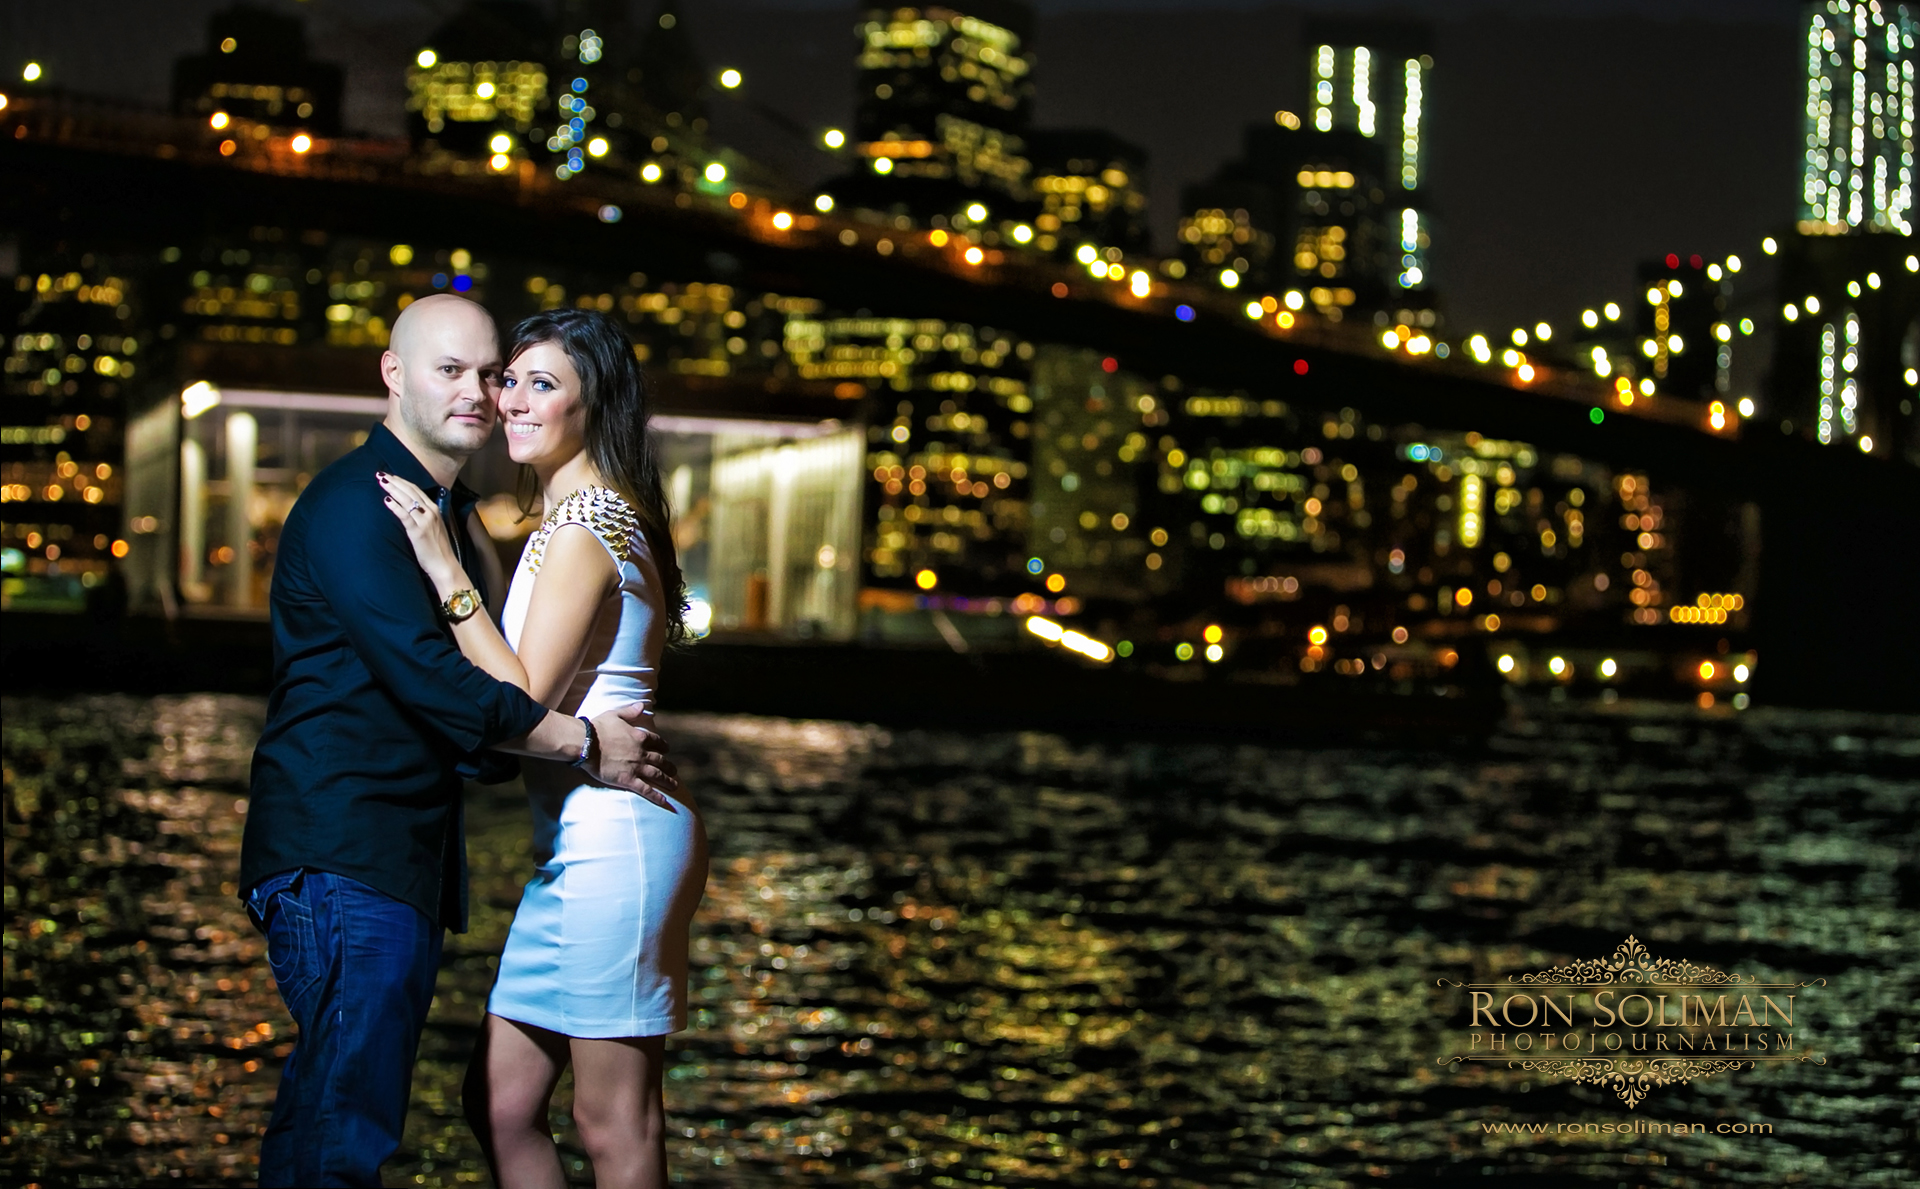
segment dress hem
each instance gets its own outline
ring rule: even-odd
[[[687,1029],[686,1016],[657,1017],[599,1025],[559,1022],[539,1011],[518,1009],[510,1005],[497,1005],[490,1000],[486,1008],[486,1013],[576,1039],[612,1039],[645,1038],[672,1034]]]

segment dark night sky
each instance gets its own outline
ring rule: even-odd
[[[1235,151],[1241,126],[1305,101],[1299,30],[1309,12],[1411,14],[1435,25],[1432,178],[1440,219],[1433,259],[1457,331],[1496,331],[1544,317],[1564,325],[1584,306],[1627,296],[1636,260],[1668,252],[1756,256],[1757,240],[1793,218],[1799,148],[1797,4],[1790,0],[1535,0],[1531,3],[1419,0],[1410,3],[1200,4],[1163,0],[1041,0],[1036,120],[1044,126],[1105,125],[1150,150],[1156,240],[1169,244],[1181,185],[1201,178]],[[852,5],[834,0],[685,0],[682,15],[709,65],[742,68],[753,97],[812,129],[845,124],[852,110]],[[199,46],[206,16],[225,0],[78,0],[33,4],[0,4],[0,39],[9,56],[47,61],[54,79],[80,90],[162,103],[172,58]],[[264,0],[306,14],[316,53],[349,68],[349,125],[385,134],[400,130],[403,66],[428,32],[459,7],[454,0]],[[715,128],[739,147],[812,182],[837,166],[733,100],[719,100]],[[1766,277],[1752,274],[1739,298],[1758,302]],[[636,12],[651,14],[656,0],[633,0]]]

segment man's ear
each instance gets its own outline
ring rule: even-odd
[[[398,396],[404,391],[404,365],[399,356],[391,350],[383,352],[381,363],[381,375],[391,396]]]

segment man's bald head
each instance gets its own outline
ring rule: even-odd
[[[381,366],[390,399],[386,423],[442,482],[448,482],[464,461],[486,443],[497,417],[495,405],[501,364],[497,329],[490,315],[478,304],[453,294],[435,294],[416,300],[403,309],[394,322]]]
[[[429,295],[415,300],[404,308],[394,321],[389,338],[389,350],[407,360],[422,349],[432,350],[434,345],[449,332],[463,329],[484,330],[497,344],[498,334],[492,318],[483,307],[465,297],[445,293]]]

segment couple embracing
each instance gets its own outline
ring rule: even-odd
[[[467,299],[439,294],[412,303],[397,317],[382,365],[389,410],[362,445],[314,477],[284,524],[271,594],[276,682],[254,764],[240,885],[249,914],[266,935],[271,972],[299,1030],[261,1149],[262,1186],[380,1185],[379,1166],[400,1146],[415,1054],[431,1001],[445,930],[466,928],[462,777],[503,780],[518,757],[531,802],[536,862],[511,928],[464,1089],[464,1106],[500,1186],[557,1188],[565,1183],[548,1126],[548,1101],[565,1067],[575,1069],[575,1120],[601,1186],[664,1184],[663,1037],[685,1026],[688,930],[708,873],[705,828],[650,725],[661,650],[682,634],[684,595],[655,448],[648,435],[648,392],[626,333],[604,314],[566,309],[529,317],[501,340],[489,314]],[[537,484],[546,511],[508,584],[458,472],[504,419],[510,455]]]

